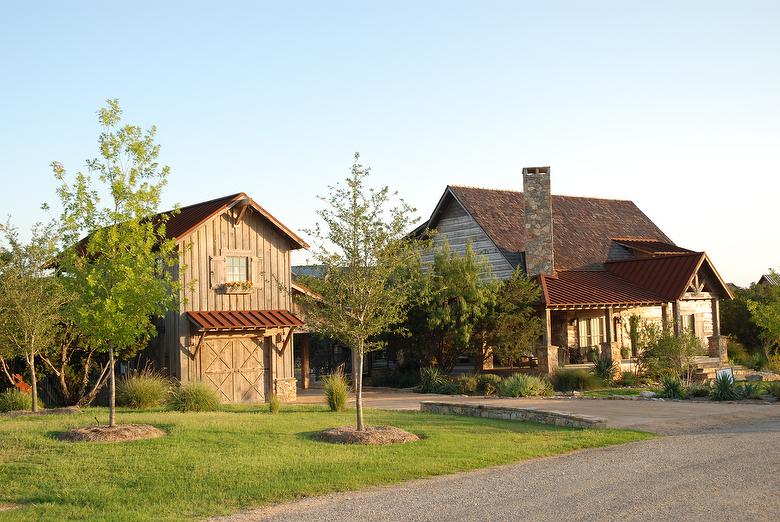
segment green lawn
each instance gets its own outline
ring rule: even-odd
[[[367,411],[366,418],[370,424],[393,424],[425,437],[421,442],[387,447],[338,446],[312,440],[311,433],[329,427],[353,423],[353,412],[334,414],[316,407],[285,409],[273,416],[257,407],[207,413],[135,412],[121,409],[117,419],[122,423],[151,423],[169,432],[168,437],[121,443],[68,443],[56,441],[52,435],[67,428],[93,423],[95,415],[104,421],[106,410],[90,409],[80,415],[14,418],[0,418],[0,503],[22,504],[22,508],[0,512],[0,520],[44,519],[49,520],[183,520],[233,512],[242,508],[335,491],[342,491],[517,461],[529,458],[649,438],[650,434],[621,430],[573,430],[534,424],[407,412]]]

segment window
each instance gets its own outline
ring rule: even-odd
[[[691,314],[682,316],[683,331],[686,332],[696,333],[696,319],[695,314]]]
[[[246,281],[249,279],[248,274],[248,257],[227,256],[226,259],[226,282],[235,282]]]
[[[595,317],[597,318],[585,319],[579,319],[579,347],[583,348],[597,346],[606,341],[606,321],[605,317]]]

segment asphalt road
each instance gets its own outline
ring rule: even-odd
[[[316,521],[387,520],[391,521],[506,520],[558,521],[565,520],[779,520],[780,516],[780,421],[776,406],[768,406],[765,419],[713,429],[707,425],[698,432],[687,432],[646,441],[579,452],[460,474],[407,482],[400,485],[318,497],[241,513],[220,520],[239,522],[267,520]]]

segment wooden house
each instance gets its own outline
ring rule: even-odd
[[[293,311],[290,255],[293,250],[309,247],[302,239],[243,192],[185,207],[167,214],[166,235],[177,242],[179,258],[175,271],[182,284],[178,308],[169,311],[160,324],[159,335],[151,350],[156,363],[182,382],[201,381],[214,388],[223,402],[252,402],[268,400],[273,393],[286,402],[297,397],[293,353],[293,334],[296,328],[303,328],[303,322]]]
[[[723,281],[706,253],[693,251],[677,246],[632,201],[551,195],[549,167],[523,169],[523,192],[448,185],[429,219],[414,232],[418,234],[427,229],[437,229],[436,242],[448,241],[453,251],[464,253],[468,244],[489,260],[493,276],[506,280],[518,267],[539,282],[544,297],[539,312],[544,323],[544,335],[537,355],[543,370],[552,373],[561,364],[580,362],[595,351],[619,361],[622,353],[631,349],[631,316],[664,325],[679,334],[688,331],[695,333],[711,356],[726,361],[726,339],[719,334],[719,300],[732,298],[731,291]],[[423,258],[430,261],[433,253],[428,251]]]

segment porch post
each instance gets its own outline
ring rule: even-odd
[[[673,327],[675,336],[679,336],[681,328],[680,310],[680,306],[679,301],[673,301]]]
[[[720,335],[720,321],[719,298],[712,298],[712,316],[713,334],[708,339],[709,356],[718,358],[723,363],[728,362],[728,352],[727,348],[728,344],[728,338]]]
[[[303,333],[296,336],[300,339],[301,355],[301,381],[302,389],[308,389],[310,384],[309,379],[310,370],[309,351],[309,333]]]
[[[712,316],[713,336],[720,336],[720,318],[719,299],[714,297],[711,301],[712,309]]]
[[[552,375],[556,373],[558,366],[558,347],[551,344],[552,335],[551,318],[551,313],[550,309],[545,307],[542,317],[543,327],[542,343],[539,360],[540,366],[540,370],[548,375]]]

